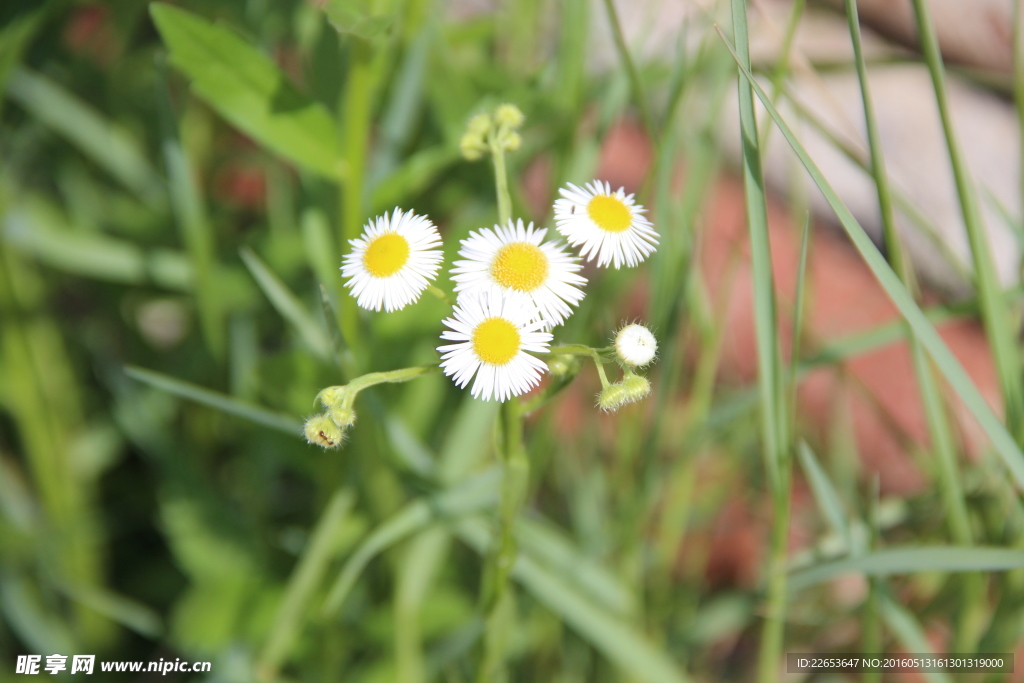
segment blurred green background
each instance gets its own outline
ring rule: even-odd
[[[763,609],[764,565],[755,551],[771,516],[753,387],[719,386],[715,373],[722,334],[692,262],[695,227],[721,162],[714,141],[724,94],[734,86],[735,63],[713,30],[694,30],[671,61],[594,70],[586,46],[592,22],[606,20],[606,5],[585,0],[511,0],[483,13],[423,0],[343,2],[193,0],[158,9],[143,0],[7,2],[0,12],[0,681],[13,680],[17,654],[94,654],[105,660],[210,659],[210,681],[473,681],[484,629],[477,597],[500,477],[491,443],[497,405],[474,401],[438,374],[360,395],[357,423],[341,451],[321,451],[299,438],[318,391],[362,373],[433,362],[446,306],[432,297],[388,316],[355,310],[337,274],[343,246],[369,218],[399,206],[430,216],[441,228],[449,265],[461,237],[497,218],[490,167],[461,160],[457,145],[468,117],[507,100],[526,112],[522,149],[510,156],[514,214],[550,227],[550,199],[557,187],[594,178],[605,134],[625,116],[657,139],[655,162],[639,193],[664,238],[659,252],[639,270],[591,272],[587,298],[556,339],[603,346],[623,319],[642,316],[662,342],[650,400],[607,417],[591,406],[597,383],[588,367],[574,387],[527,421],[532,491],[522,518],[509,651],[512,681],[664,681],[749,679],[755,669]],[[787,649],[859,649],[863,636],[912,652],[929,648],[922,620],[968,629],[990,651],[1006,651],[1020,639],[1021,576],[992,577],[987,592],[965,593],[957,576],[924,572],[886,584],[828,583],[811,575],[790,597]],[[947,542],[939,493],[879,503],[854,454],[836,447],[823,466],[806,446],[800,453],[810,543],[796,565],[863,553],[883,528],[889,541],[938,546]],[[970,469],[972,522],[992,544],[1010,544],[1021,507],[991,461]],[[964,627],[965,594],[977,597],[976,621]],[[681,188],[672,184],[679,159],[690,169]]]

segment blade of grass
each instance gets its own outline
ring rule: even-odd
[[[647,639],[645,635],[625,620],[611,615],[596,605],[586,596],[580,593],[573,582],[565,580],[560,574],[548,571],[530,557],[520,553],[515,562],[510,575],[524,586],[536,599],[557,614],[632,680],[654,683],[682,683],[688,679],[675,663]],[[486,556],[489,547],[495,540],[484,521],[479,519],[467,519],[458,525],[457,532],[460,538],[481,555]]]
[[[301,435],[302,423],[288,415],[272,411],[184,381],[145,369],[126,365],[123,372],[131,378],[172,394],[236,416],[249,421],[296,436]]]
[[[773,517],[767,575],[767,610],[761,639],[758,664],[758,681],[766,683],[778,679],[784,642],[787,582],[786,559],[790,509],[790,452],[787,395],[785,391],[777,325],[777,309],[774,288],[766,202],[751,84],[740,78],[738,82],[744,183],[752,264],[762,436],[765,464],[773,495]],[[749,69],[749,44],[746,15],[746,0],[731,0],[733,27],[738,52],[737,63],[741,69]]]
[[[986,402],[961,365],[926,318],[864,230],[845,206],[780,114],[771,103],[769,98],[740,59],[720,28],[719,33],[737,62],[746,80],[750,84],[835,213],[845,231],[903,317],[908,321],[935,363],[989,438],[998,454],[1019,486],[1024,487],[1024,456],[1016,442]]]
[[[165,77],[165,69],[161,63],[159,70],[161,78],[158,86],[163,153],[167,171],[172,209],[192,265],[193,285],[203,337],[211,354],[219,360],[223,360],[226,349],[225,323],[221,301],[211,274],[215,268],[215,241],[191,160],[180,141]]]
[[[939,481],[951,536],[957,545],[970,546],[973,542],[966,502],[960,483],[953,437],[939,387],[923,348],[913,331],[908,328],[908,339],[933,451],[938,459]],[[858,14],[855,0],[844,0],[861,93],[871,160],[871,169],[877,191],[885,244],[892,267],[909,292],[914,293],[914,276],[905,255],[895,223],[893,204],[871,97],[862,46]],[[973,651],[973,644],[980,632],[983,600],[979,600],[983,587],[976,577],[965,577],[962,582],[954,651],[966,653]]]
[[[408,504],[374,529],[359,545],[345,563],[327,595],[322,608],[322,616],[326,618],[336,614],[340,609],[359,576],[372,559],[388,548],[438,520],[470,514],[495,506],[501,475],[499,468],[494,468],[440,493],[418,499]]]
[[[905,651],[919,653],[931,653],[936,650],[929,642],[927,635],[921,625],[912,613],[884,594],[880,596],[880,611],[882,618],[889,629],[901,643]],[[952,683],[950,676],[941,672],[929,672],[921,674],[928,683]]]
[[[395,590],[394,605],[395,622],[394,637],[396,668],[396,680],[405,683],[424,683],[429,679],[423,645],[423,637],[420,624],[424,603],[451,549],[451,534],[447,529],[435,527],[427,529],[411,540],[398,571]]]
[[[976,192],[958,142],[948,104],[943,64],[929,9],[926,0],[912,0],[921,48],[931,77],[961,206],[962,214],[970,245],[981,309],[981,315],[1003,393],[1004,416],[1009,432],[1020,444],[1024,438],[1024,386],[1022,386],[1021,363],[1008,310],[1003,306],[999,296],[1000,285],[992,257],[990,245],[980,211]]]
[[[838,491],[834,488],[826,473],[817,460],[812,450],[805,442],[800,442],[797,451],[800,463],[818,507],[833,530],[845,540],[849,552],[853,550],[850,528]]]
[[[886,548],[862,555],[818,564],[792,573],[790,579],[790,584],[794,592],[849,574],[862,574],[868,576],[888,576],[926,572],[996,572],[1024,568],[1024,550],[1007,548],[974,546],[963,547],[953,546],[936,546],[932,547],[920,547]]]
[[[65,272],[110,282],[138,285],[153,284],[172,291],[191,291],[193,277],[191,265],[181,252],[161,249],[145,250],[130,242],[115,239],[96,233],[87,233],[61,228],[63,221],[54,208],[36,203],[27,203],[10,209],[3,218],[3,240],[19,251],[31,255],[42,263]]]
[[[626,71],[635,102],[640,112],[643,125],[648,135],[654,140],[657,132],[654,127],[640,75],[631,56],[614,4],[613,0],[603,0],[615,43],[620,58]]]
[[[21,60],[24,52],[30,44],[42,26],[49,8],[49,3],[42,3],[42,6],[32,10],[23,12],[0,29],[0,93],[4,92],[9,77]],[[0,98],[0,113],[5,99]]]
[[[25,68],[16,68],[10,78],[7,91],[12,98],[44,124],[66,138],[88,157],[126,187],[134,192],[148,205],[160,209],[166,201],[162,179],[149,162],[140,144],[125,131],[121,129],[56,83]]]
[[[311,598],[326,574],[328,564],[337,552],[337,537],[353,505],[354,495],[350,489],[340,489],[332,495],[311,534],[308,544],[290,576],[283,597],[274,617],[273,626],[260,654],[256,669],[259,680],[268,681],[276,680],[280,666],[284,662],[300,632],[303,624],[303,616],[307,609]]]
[[[313,353],[323,360],[330,360],[332,346],[327,334],[323,328],[295,295],[287,287],[263,262],[256,254],[244,246],[240,251],[240,256],[261,289],[279,314],[293,326],[300,338]]]

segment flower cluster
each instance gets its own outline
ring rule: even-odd
[[[569,183],[553,206],[555,229],[568,243],[548,238],[548,230],[517,219],[472,231],[460,243],[458,257],[449,271],[457,299],[440,335],[441,370],[463,389],[472,381],[471,394],[479,399],[504,401],[536,388],[548,366],[538,355],[549,355],[554,329],[566,321],[585,296],[586,279],[581,275],[583,259],[602,267],[637,266],[655,251],[659,236],[632,195],[598,180],[581,187]],[[428,289],[443,297],[443,292],[431,285],[443,263],[442,241],[436,227],[428,218],[397,209],[370,222],[343,259],[342,274],[358,306],[373,311],[395,311],[415,302]],[[605,377],[599,352],[582,346],[597,364],[604,388],[597,402],[602,409],[611,410],[644,397],[650,390],[649,381],[633,372],[654,360],[657,344],[648,329],[634,323],[619,331],[612,350],[623,371],[622,382],[610,384]],[[459,146],[469,160],[518,148],[523,114],[513,105],[501,105],[493,112],[472,117]],[[310,419],[306,426],[307,439],[326,447],[336,446],[354,419],[350,394],[335,396],[320,395],[327,412]],[[578,257],[569,247],[578,248]]]

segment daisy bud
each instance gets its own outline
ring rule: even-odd
[[[608,386],[598,395],[598,405],[602,410],[610,412],[615,411],[630,401],[626,400],[626,392],[625,388],[622,384],[616,383]]]
[[[503,149],[507,151],[515,151],[521,146],[521,138],[519,134],[513,131],[507,131],[500,135],[500,143]]]
[[[347,386],[332,386],[324,389],[318,394],[315,400],[320,402],[325,409],[329,409],[341,403],[347,393]]]
[[[467,135],[474,135],[482,140],[490,130],[492,123],[490,115],[486,113],[481,113],[472,117],[467,124]]]
[[[651,391],[651,384],[647,378],[639,375],[629,374],[623,379],[622,383],[628,403],[637,402],[647,397]]]
[[[469,161],[475,161],[481,159],[487,148],[482,136],[478,136],[470,132],[466,132],[462,137],[460,141],[460,152],[465,159]]]
[[[651,390],[650,382],[644,377],[628,373],[622,382],[609,385],[601,393],[598,398],[598,405],[602,410],[613,412],[625,405],[640,401],[649,395]]]
[[[548,369],[551,375],[556,377],[575,376],[579,371],[582,363],[578,357],[570,355],[555,355],[547,360]]]
[[[523,122],[525,118],[521,110],[514,104],[507,103],[499,106],[495,111],[494,117],[497,124],[511,129],[518,128]]]
[[[340,405],[336,405],[328,410],[326,414],[329,419],[336,425],[343,430],[355,424],[356,416],[355,411],[351,408]]]
[[[336,448],[340,446],[344,436],[344,430],[336,424],[326,415],[317,415],[308,419],[304,426],[304,434],[307,441],[312,444],[321,446],[326,449]]]
[[[614,344],[617,356],[624,364],[630,367],[644,367],[654,360],[657,350],[657,343],[655,337],[646,327],[636,324],[631,324],[624,327],[617,333]]]

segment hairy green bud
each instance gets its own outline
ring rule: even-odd
[[[309,418],[304,425],[304,436],[309,443],[320,446],[326,449],[332,449],[340,446],[344,437],[344,430],[326,415],[321,414]]]

